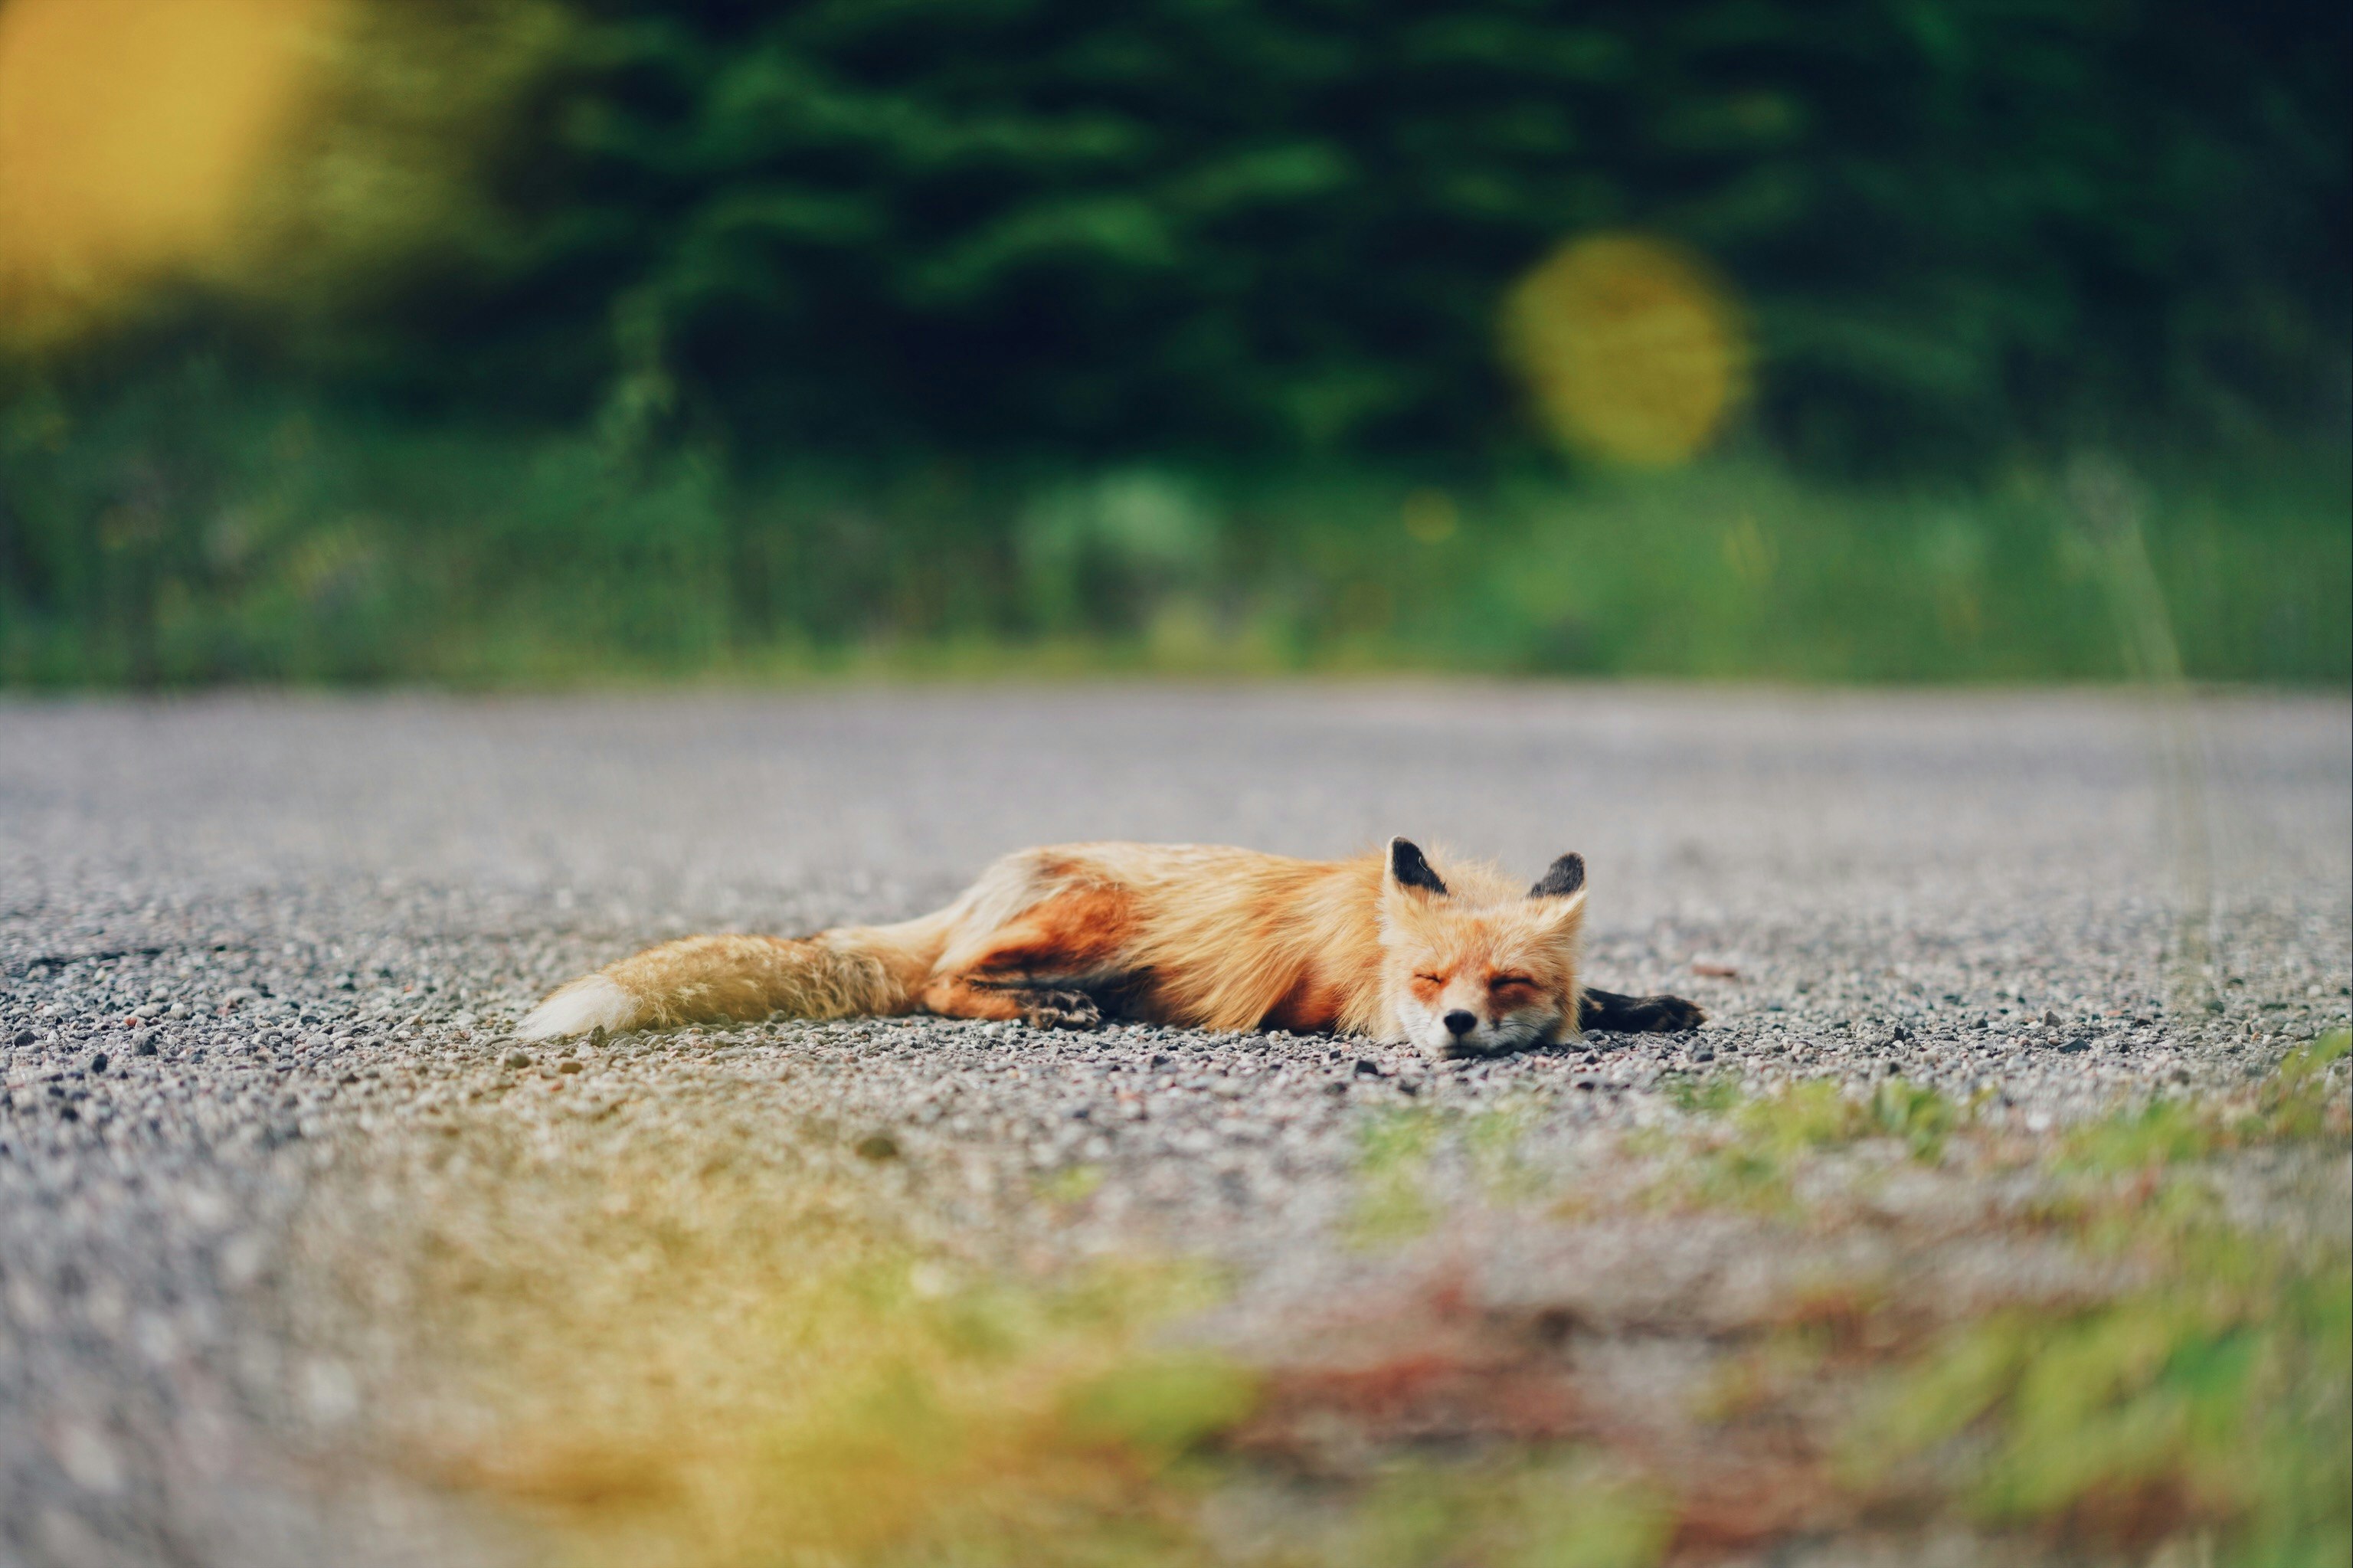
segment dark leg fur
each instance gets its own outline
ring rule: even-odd
[[[1582,1030],[1619,1033],[1676,1033],[1698,1028],[1705,1018],[1701,1009],[1690,1001],[1670,995],[1634,998],[1588,988],[1583,994],[1579,1022]]]
[[[1037,1029],[1058,1028],[1090,1030],[1099,1027],[1104,1022],[1104,1014],[1092,997],[1081,991],[1015,988],[1006,988],[1005,994],[1017,1008],[1023,1022]]]

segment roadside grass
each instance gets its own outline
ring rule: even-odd
[[[2200,1534],[2230,1563],[2318,1565],[2345,1563],[2353,1552],[2353,1267],[2341,1245],[2306,1254],[2232,1229],[2179,1190],[2158,1193],[2137,1215],[2132,1249],[2150,1282],[2113,1299],[2073,1310],[2016,1308],[1956,1330],[1894,1373],[1849,1441],[1853,1478],[1869,1487],[1903,1466],[1928,1472],[1966,1514],[1994,1527],[2035,1529],[2087,1543],[2145,1548],[2183,1534]]]
[[[1548,1186],[1541,1169],[1527,1158],[1524,1144],[1541,1117],[1541,1108],[1532,1101],[1517,1100],[1465,1113],[1416,1107],[1381,1110],[1366,1118],[1357,1129],[1356,1194],[1347,1220],[1347,1237],[1356,1247],[1377,1248],[1423,1235],[1443,1213],[1444,1204],[1430,1190],[1433,1161],[1448,1150],[1460,1155],[1479,1194],[1489,1202],[1509,1204],[1543,1197]]]
[[[366,1174],[316,1213],[302,1252],[311,1283],[354,1315],[313,1323],[311,1338],[366,1364],[392,1457],[412,1475],[488,1503],[534,1531],[546,1562],[583,1568],[1440,1568],[1466,1561],[1549,1568],[1650,1568],[1671,1524],[1658,1490],[1611,1457],[1562,1446],[1508,1453],[1467,1465],[1406,1457],[1337,1491],[1274,1478],[1283,1505],[1276,1527],[1253,1542],[1219,1542],[1204,1508],[1255,1473],[1225,1442],[1258,1408],[1260,1374],[1234,1355],[1171,1340],[1162,1331],[1218,1298],[1213,1274],[1178,1262],[975,1259],[900,1224],[884,1171],[854,1159],[812,1162],[761,1148],[706,1147],[691,1163],[596,1130],[452,1119],[436,1148]],[[1084,1169],[1038,1185],[1042,1203],[1084,1202],[1100,1173]],[[1403,1162],[1428,1146],[1428,1123],[1401,1118],[1377,1147]]]
[[[2337,1030],[2295,1051],[2244,1095],[2156,1099],[2026,1143],[1934,1091],[1893,1079],[1859,1097],[1820,1081],[1747,1097],[1728,1075],[1664,1079],[1661,1096],[1693,1121],[1627,1140],[1648,1174],[1620,1190],[1656,1213],[1727,1209],[1803,1229],[1852,1223],[1837,1204],[1809,1204],[1800,1194],[1821,1158],[1877,1139],[1955,1182],[2023,1171],[2035,1178],[2038,1197],[1990,1224],[2024,1241],[2050,1234],[2087,1261],[2115,1264],[2129,1284],[2092,1299],[2026,1299],[1922,1333],[1887,1290],[1866,1280],[1827,1280],[1724,1370],[1703,1412],[1709,1420],[1753,1419],[1803,1389],[1849,1384],[1848,1413],[1827,1441],[1838,1483],[1883,1519],[1955,1518],[1993,1533],[2021,1533],[2067,1558],[2187,1542],[2198,1561],[2286,1568],[2341,1563],[2353,1553],[2353,1234],[2341,1225],[2285,1236],[2236,1216],[2224,1199],[2236,1158],[2262,1149],[2342,1155],[2353,1124],[2338,1064],[2353,1050],[2353,1034]],[[1358,1237],[1388,1244],[1429,1230],[1438,1206],[1416,1192],[1450,1136],[1493,1160],[1525,1124],[1490,1112],[1453,1117],[1417,1109],[1369,1123]],[[1603,1213],[1585,1189],[1551,1201],[1554,1217],[1580,1222]],[[1410,1229],[1380,1224],[1411,1214]]]
[[[2067,1167],[2094,1171],[2137,1171],[2205,1158],[2247,1144],[2346,1134],[2346,1101],[2330,1094],[2327,1069],[2353,1051],[2353,1032],[2337,1029],[2291,1053],[2246,1099],[2216,1103],[2180,1098],[2154,1099],[2138,1110],[2100,1119],[2069,1134],[2062,1159]]]
[[[1553,465],[1215,464],[1174,457],[1101,463],[916,455],[860,465],[815,453],[744,464],[694,447],[636,450],[592,433],[448,429],[255,395],[199,366],[95,415],[36,397],[0,409],[0,492],[9,497],[0,563],[0,686],[61,688],[266,681],[535,687],[648,682],[1450,672],[1856,683],[2104,681],[2134,673],[2112,617],[2116,563],[2055,460],[1961,479],[1862,486],[1809,478],[1753,451],[1661,473],[1567,472]],[[2296,451],[2242,470],[2147,462],[2134,485],[2155,584],[2192,679],[2343,685],[2353,677],[2353,507],[2341,451]]]
[[[1351,1240],[1359,1246],[1375,1247],[1407,1240],[1423,1234],[1434,1224],[1440,1211],[1428,1191],[1430,1160],[1447,1128],[1447,1118],[1429,1110],[1416,1107],[1379,1112],[1365,1120],[1358,1131],[1357,1193],[1349,1222]]]
[[[2160,1101],[2030,1140],[1900,1081],[1851,1098],[1822,1084],[1745,1097],[1718,1078],[1661,1086],[1683,1118],[1626,1142],[1605,1181],[1561,1174],[1535,1100],[1464,1112],[1414,1107],[1367,1117],[1345,1240],[1375,1272],[1468,1202],[1529,1226],[1599,1222],[1661,1238],[1710,1208],[1753,1229],[1749,1247],[1802,1254],[1805,1239],[1862,1224],[1897,1249],[1877,1274],[1812,1273],[1690,1343],[1704,1397],[1647,1406],[1623,1427],[1556,1339],[1605,1332],[1571,1320],[1533,1337],[1443,1281],[1408,1323],[1365,1297],[1369,1361],[1350,1361],[1345,1326],[1315,1334],[1308,1366],[1187,1339],[1183,1327],[1224,1295],[1215,1272],[1181,1262],[978,1252],[913,1222],[902,1171],[841,1152],[712,1143],[690,1161],[607,1125],[522,1131],[486,1117],[361,1182],[309,1247],[314,1273],[353,1304],[338,1335],[382,1391],[385,1440],[410,1470],[529,1520],[558,1563],[659,1568],[1131,1565],[1134,1568],[1652,1568],[1847,1529],[1961,1528],[2052,1563],[2178,1548],[2219,1563],[2317,1568],[2353,1549],[2353,1237],[2280,1229],[2232,1199],[2232,1184],[2340,1160],[2348,1146],[2342,1032],[2314,1043],[2232,1100]],[[2063,1249],[2084,1283],[1961,1309],[1905,1289],[1905,1273],[1960,1241]],[[1833,1194],[1893,1164],[1962,1195],[2011,1191],[1966,1221],[1868,1217]],[[1093,1199],[1107,1175],[1088,1166],[1024,1190],[1049,1222]],[[1641,1343],[1689,1330],[1630,1325]]]
[[[1604,1454],[1570,1452],[1533,1457],[1477,1468],[1407,1463],[1370,1488],[1343,1522],[1311,1539],[1314,1562],[1337,1568],[1450,1568],[1453,1564],[1495,1564],[1499,1568],[1650,1568],[1663,1559],[1673,1526],[1671,1502],[1657,1486]]]
[[[422,1478],[485,1499],[536,1528],[557,1563],[635,1568],[914,1563],[1178,1565],[1198,1562],[1182,1473],[1205,1443],[1248,1414],[1254,1379],[1230,1358],[1156,1340],[1155,1330],[1216,1298],[1211,1277],[1187,1266],[1120,1260],[1040,1269],[975,1258],[907,1227],[881,1175],[853,1156],[825,1161],[719,1138],[676,1163],[659,1147],[565,1128],[522,1135],[488,1118],[450,1125],[447,1142],[321,1209],[307,1248],[323,1302],[348,1302],[354,1316],[322,1328],[372,1375],[396,1461]]]
[[[2211,1161],[2251,1146],[2325,1142],[2341,1150],[2348,1134],[2347,1102],[2326,1075],[2353,1043],[2341,1030],[2292,1054],[2243,1107],[2170,1100],[2088,1124],[2067,1136],[2046,1165],[2069,1196],[2068,1228],[2077,1245],[2134,1265],[2144,1282],[2113,1298],[2068,1309],[2014,1309],[1953,1329],[1894,1375],[1853,1435],[1849,1464],[1867,1478],[1926,1462],[1964,1510],[1985,1521],[2139,1545],[2192,1532],[2223,1563],[2317,1568],[2353,1558],[2353,1237],[2342,1226],[2289,1239],[2232,1222],[2216,1191]]]
[[[1707,1079],[1672,1078],[1662,1086],[1668,1100],[1689,1116],[1706,1118],[1699,1128],[1638,1140],[1657,1169],[1647,1193],[1650,1203],[1665,1208],[1734,1206],[1780,1215],[1795,1215],[1801,1206],[1793,1182],[1810,1158],[1875,1138],[1896,1140],[1913,1160],[1933,1167],[1941,1159],[1948,1139],[1968,1119],[1968,1111],[1936,1090],[1894,1078],[1883,1080],[1866,1096],[1854,1098],[1829,1081],[1796,1082],[1767,1096],[1743,1097],[1736,1080],[1722,1074]]]

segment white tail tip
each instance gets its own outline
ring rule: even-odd
[[[636,1000],[616,981],[599,973],[571,981],[553,993],[517,1026],[516,1033],[521,1039],[535,1041],[585,1034],[600,1026],[614,1033],[632,1028],[638,1012]]]

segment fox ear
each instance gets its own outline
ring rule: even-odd
[[[1406,838],[1395,837],[1388,845],[1388,868],[1391,881],[1399,886],[1417,889],[1439,895],[1446,895],[1449,890],[1429,863],[1419,847]]]
[[[1581,854],[1572,852],[1559,856],[1550,866],[1543,877],[1531,887],[1529,896],[1538,898],[1566,897],[1577,893],[1585,885],[1586,867]]]

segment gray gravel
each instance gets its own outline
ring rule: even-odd
[[[725,1127],[923,1177],[916,1202],[944,1229],[1018,1230],[1030,1181],[1082,1164],[1103,1178],[1058,1245],[1181,1245],[1235,1265],[1242,1306],[1329,1288],[1364,1118],[1395,1107],[1519,1104],[1572,1163],[1580,1132],[1667,1116],[1666,1075],[1911,1077],[1982,1099],[1988,1118],[2037,1131],[2133,1095],[2227,1090],[2346,1015],[2353,951],[2353,710],[2342,697],[2211,699],[2194,711],[2204,763],[2169,794],[2157,762],[2168,718],[2137,701],[2081,694],[1886,696],[1610,689],[1342,686],[1238,691],[1104,688],[585,700],[288,698],[0,705],[0,1564],[448,1562],[501,1554],[495,1531],[385,1476],[325,1457],[368,1397],[365,1381],[290,1328],[289,1234],[329,1170],[432,1138],[459,1112],[681,1150]],[[1399,832],[1535,871],[1573,847],[1592,867],[1590,976],[1611,990],[1679,990],[1710,1008],[1710,1027],[1688,1037],[1590,1038],[1586,1049],[1444,1065],[1366,1042],[1124,1028],[1081,1035],[931,1020],[689,1031],[561,1052],[518,1049],[503,1032],[548,986],[646,943],[703,927],[789,930],[913,913],[942,900],[994,854],[1029,842],[1113,837],[1233,842],[1303,854],[1345,853]],[[2184,888],[2211,882],[2215,969],[2195,987],[2166,964]],[[2211,867],[2167,850],[2185,819],[2203,823]],[[1505,1268],[1524,1295],[1558,1258]]]

